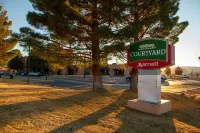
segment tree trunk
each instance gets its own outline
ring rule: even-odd
[[[97,14],[97,0],[93,0],[93,5],[92,16],[93,22],[91,26],[92,30],[92,36],[91,34],[92,42],[92,58],[93,74],[93,89],[95,90],[99,90],[103,89],[102,80],[102,78],[100,70],[100,49],[99,44],[98,27],[98,22],[96,20],[98,15]]]
[[[97,27],[92,30],[94,30],[92,40],[92,58],[93,74],[93,88],[94,90],[101,89],[103,88],[102,81],[102,77],[100,71],[100,54],[99,41],[96,35],[95,30],[97,30]]]
[[[100,71],[100,65],[93,63],[93,89],[95,90],[99,90],[103,89],[102,80],[101,74]]]
[[[132,68],[131,77],[130,86],[130,90],[135,91],[137,91],[138,85],[138,69],[136,68]]]
[[[135,91],[137,91],[138,85],[138,69],[136,68],[132,68],[131,77],[130,86],[130,90]],[[134,42],[136,42],[140,40],[138,39],[140,38],[136,37],[134,38]],[[137,14],[136,14],[135,18],[137,21],[138,17]]]

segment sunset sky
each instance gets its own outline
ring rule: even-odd
[[[200,66],[200,61],[198,60],[198,56],[200,56],[200,0],[181,0],[179,10],[177,15],[180,17],[180,21],[185,21],[185,20],[189,21],[189,25],[185,31],[179,36],[179,40],[181,40],[175,45],[176,47],[176,66]],[[31,3],[27,0],[0,0],[0,4],[4,6],[4,9],[8,11],[8,15],[9,19],[13,22],[13,24],[11,28],[14,32],[19,32],[19,27],[29,26],[26,20],[26,15],[28,11],[33,10]],[[25,51],[24,53],[22,48],[18,46],[15,47],[19,49],[20,49],[24,56],[26,53]],[[108,62],[110,63],[117,62],[114,60],[110,61]]]

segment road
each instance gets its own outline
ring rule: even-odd
[[[38,83],[39,83],[43,85],[55,87],[60,87],[68,89],[85,89],[92,88],[93,83],[92,82],[91,80],[87,80],[86,78],[86,80],[78,78],[79,79],[75,78],[76,79],[68,78],[51,78],[50,81],[52,82],[41,82],[40,80],[36,80],[33,82]],[[117,89],[118,88],[128,88],[129,86],[129,82],[126,81],[124,77],[117,77],[119,78],[113,77],[111,77],[107,79],[103,79],[103,83],[104,87],[112,87]]]
[[[91,89],[92,87],[92,82],[91,78],[87,78],[85,79],[78,77],[57,77],[51,76],[53,77],[48,77],[48,80],[45,80],[45,77],[31,77],[31,82],[42,85],[47,86],[56,87],[56,88],[75,89]],[[175,80],[177,81],[170,80],[166,82],[162,83],[162,86],[171,86],[169,87],[163,87],[162,91],[165,92],[175,92],[183,90],[184,91],[188,89],[187,86],[198,87],[200,87],[200,80],[194,80],[188,79],[190,80]],[[103,84],[105,88],[110,87],[118,89],[127,89],[130,87],[130,83],[124,79],[127,77],[122,76],[120,77],[103,77]],[[170,90],[170,87],[174,85],[184,85],[185,88],[180,88],[182,89],[177,88],[175,91],[174,88]],[[23,79],[25,82],[27,78],[27,77],[21,76],[19,76],[14,78]],[[10,78],[8,77],[2,76],[4,77],[2,78]]]
[[[78,77],[79,78],[75,77],[74,78],[70,77],[56,76],[58,77],[51,76],[47,78],[49,80],[45,80],[45,79],[44,75],[43,77],[30,77],[31,82],[35,82],[34,83],[43,85],[48,86],[60,88],[73,89],[81,89],[92,88],[92,82],[91,78],[87,78],[85,79]],[[129,86],[129,82],[127,82],[124,76],[118,77],[112,77],[108,76],[110,77],[103,77],[103,85],[108,87],[121,88],[128,88]],[[17,76],[16,79],[21,79],[25,81],[26,81],[27,77],[28,76]],[[9,78],[9,76],[5,76],[5,75],[1,77],[4,78]]]

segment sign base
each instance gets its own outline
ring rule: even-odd
[[[148,101],[148,102],[157,104],[160,103],[161,99],[161,80],[160,69],[139,69],[138,72],[138,100],[143,101]]]
[[[137,99],[132,99],[134,100],[129,100],[127,104],[128,107],[134,109],[147,113],[158,115],[171,111],[171,101],[169,100],[160,100],[162,101],[158,104],[152,104],[144,101],[140,101]]]

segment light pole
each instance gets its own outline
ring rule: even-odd
[[[47,81],[47,77],[48,71],[46,69],[46,75],[45,76]],[[47,63],[45,63],[46,68],[47,67]]]
[[[86,75],[85,70],[85,56],[84,58],[84,80]]]
[[[29,53],[28,51],[29,54],[28,59],[28,77],[27,82],[29,85],[30,81],[30,44],[28,49]]]

